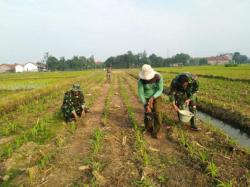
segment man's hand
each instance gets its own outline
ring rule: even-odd
[[[191,100],[189,99],[188,98],[185,102],[186,105],[188,106],[189,105]]]
[[[152,110],[153,106],[154,98],[152,97],[151,97],[148,102],[148,105]]]
[[[172,105],[174,110],[177,112],[180,110],[174,102]]]
[[[148,105],[146,108],[146,113],[151,113],[151,111],[152,111],[150,106]]]
[[[75,111],[72,112],[72,113],[75,119],[77,120],[78,117]]]
[[[83,108],[81,115],[82,116],[86,115],[85,114],[85,110]]]

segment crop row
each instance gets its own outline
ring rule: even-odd
[[[10,125],[9,127],[11,131],[14,131],[13,134],[17,134],[19,136],[16,136],[14,140],[10,141],[13,143],[8,142],[6,146],[1,146],[3,147],[1,157],[2,158],[11,156],[13,151],[14,150],[18,148],[24,143],[28,141],[34,141],[40,144],[42,144],[47,140],[50,138],[50,133],[54,133],[53,130],[56,130],[55,126],[50,126],[51,125],[56,124],[55,120],[61,120],[62,117],[60,115],[60,109],[56,109],[55,113],[53,113],[44,117],[39,118],[33,127],[31,126],[27,126],[24,124],[14,125]],[[88,84],[84,86],[88,90],[92,85],[93,84]],[[62,97],[58,95],[53,99],[58,99],[58,97]],[[25,130],[19,126],[26,126]],[[96,81],[100,82],[100,80],[98,79],[93,79]],[[45,126],[49,126],[51,127],[49,128],[45,128]],[[92,98],[88,101],[92,102]],[[52,103],[50,104],[53,104],[53,100],[51,101]],[[92,83],[94,84],[98,83],[96,82],[97,83]],[[94,96],[90,97],[93,98]],[[19,131],[16,130],[19,129]],[[60,101],[61,103],[61,98]]]
[[[49,149],[45,150],[43,154],[40,154],[39,158],[34,161],[33,162],[33,167],[30,163],[29,166],[32,166],[27,169],[27,173],[32,183],[34,176],[34,169],[42,169],[47,167],[50,163],[56,156],[57,152],[55,146],[61,146],[66,143],[64,141],[65,137],[62,138],[61,135],[64,136],[65,132],[75,133],[76,127],[76,123],[69,124],[65,129],[62,121],[62,117],[59,110],[56,110],[51,116],[47,116],[40,119],[32,129],[21,135],[15,138],[15,140],[8,144],[3,151],[5,157],[10,157],[15,149],[19,148],[23,144],[31,141],[41,145],[45,144],[49,145]],[[91,107],[95,98],[100,94],[100,86],[97,88],[98,85],[103,83],[103,75],[100,75],[100,77],[95,77],[95,81],[91,84],[87,84],[87,81],[83,82],[82,84],[85,90],[87,95],[91,93],[91,95],[87,97],[86,101],[87,107]],[[13,169],[6,172],[11,176],[12,176],[9,182],[14,179]],[[40,149],[42,150],[42,146]]]
[[[26,104],[20,105],[18,107],[15,111],[9,113],[3,116],[2,117],[0,121],[1,126],[0,128],[1,130],[0,135],[5,136],[10,135],[8,134],[18,133],[18,131],[22,131],[27,130],[28,126],[24,126],[21,124],[28,124],[32,123],[31,119],[35,119],[35,120],[41,115],[43,115],[50,114],[56,106],[60,104],[62,99],[64,90],[68,88],[69,86],[67,83],[66,85],[61,87],[56,90],[51,91],[53,92],[48,93],[48,95],[42,96],[36,99],[32,99],[31,101]],[[94,85],[96,81],[101,80],[102,77],[97,78],[97,80],[93,79],[88,76],[77,81],[83,81],[86,86]]]
[[[249,83],[250,81],[249,70],[250,72],[250,65],[241,65],[237,67],[212,66],[191,66],[181,67],[161,68],[157,68],[157,70],[168,73],[174,73],[189,72],[199,75],[203,77],[210,78],[214,78],[227,80],[231,80],[247,82]]]
[[[91,76],[91,74],[90,74],[86,76],[81,76],[77,78],[73,78],[64,80],[64,81],[53,84],[46,87],[27,91],[24,93],[18,94],[20,93],[14,94],[12,94],[8,96],[4,97],[4,100],[0,100],[0,114],[2,115],[14,110],[20,105],[28,103],[32,100],[35,99],[37,99],[43,96],[49,95],[51,92],[59,90],[59,89],[64,87],[64,88],[77,81],[81,81],[81,80],[86,78],[89,76]]]

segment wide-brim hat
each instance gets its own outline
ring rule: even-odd
[[[139,74],[139,78],[145,80],[151,80],[153,77],[154,79],[154,77],[156,73],[153,68],[149,65],[148,64],[144,64],[142,67],[142,69],[140,73]]]
[[[71,90],[76,92],[77,91],[81,91],[80,85],[78,84],[73,84],[72,88],[71,89]]]

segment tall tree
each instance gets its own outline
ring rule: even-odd
[[[60,69],[60,65],[59,62],[56,57],[52,56],[49,56],[46,62],[46,63],[48,70],[55,71]]]

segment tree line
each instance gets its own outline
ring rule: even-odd
[[[53,56],[49,56],[47,60],[46,61],[47,69],[53,71],[68,71],[92,69],[96,68],[100,68],[104,65],[97,65],[95,62],[94,56],[87,58],[83,56],[75,56],[71,59],[67,59],[67,60],[63,57],[62,57],[59,59]]]
[[[114,68],[136,68],[140,67],[144,64],[149,64],[155,67],[167,67],[175,65],[187,66],[200,65],[207,65],[208,63],[207,58],[193,58],[189,55],[184,53],[179,53],[169,58],[164,58],[155,54],[147,55],[146,51],[142,52],[143,53],[134,54],[129,50],[127,53],[113,57],[109,57],[105,62],[98,64],[95,63],[94,55],[88,58],[81,56],[75,56],[72,58],[67,60],[63,57],[58,59],[53,56],[49,56],[46,63],[48,70],[55,71],[65,71],[80,70],[100,68],[104,68],[111,65],[113,69]],[[239,52],[234,52],[232,62],[237,64],[246,63],[250,63],[249,59],[245,55],[241,55]]]
[[[154,67],[168,67],[174,65],[172,64],[188,66],[189,65],[206,65],[207,63],[207,59],[205,58],[191,58],[191,56],[187,54],[183,53],[176,54],[176,55],[170,58],[162,58],[161,56],[157,56],[156,54],[147,55],[146,50],[142,53],[134,54],[130,51],[129,50],[126,54],[115,56],[117,57],[110,57],[104,62],[106,66],[112,65],[112,67],[117,68],[135,68],[140,67],[144,64],[149,64]]]

